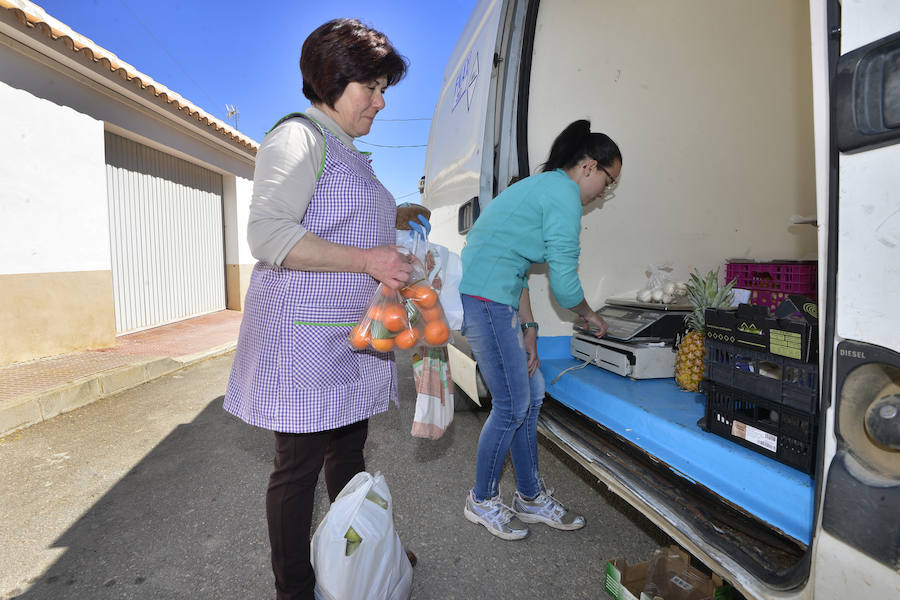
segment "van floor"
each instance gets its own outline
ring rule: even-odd
[[[682,477],[706,489],[775,530],[804,545],[810,542],[814,503],[814,481],[809,475],[700,428],[698,421],[704,416],[705,398],[702,394],[686,392],[678,388],[673,379],[633,380],[591,365],[569,371],[557,378],[564,370],[582,365],[583,361],[574,359],[569,352],[570,336],[539,337],[538,351],[548,394],[561,404],[581,414],[638,447]]]

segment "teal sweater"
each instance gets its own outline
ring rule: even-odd
[[[468,234],[466,244],[461,254],[463,275],[458,289],[461,293],[477,296],[518,308],[519,300],[523,287],[527,287],[527,272],[533,263],[548,263],[551,289],[558,303],[565,308],[572,308],[581,302],[584,296],[577,270],[580,247],[579,241],[582,211],[579,188],[563,170],[556,170],[531,176],[509,187],[487,205]]]

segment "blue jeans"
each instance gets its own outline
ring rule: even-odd
[[[469,343],[485,382],[492,396],[492,409],[484,425],[479,438],[476,467],[475,500],[481,501],[498,495],[500,477],[507,453],[511,454],[517,489],[526,498],[534,497],[540,493],[537,447],[537,422],[545,391],[543,376],[539,369],[529,378],[525,347],[517,310],[509,305],[482,300],[463,294],[464,323],[461,332]]]

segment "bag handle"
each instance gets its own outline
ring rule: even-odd
[[[366,496],[373,486],[374,480],[373,476],[364,471],[357,474],[348,482],[335,499],[329,512],[329,519],[339,512],[340,516],[335,518],[333,531],[342,536],[346,533]],[[335,510],[336,506],[340,508]]]

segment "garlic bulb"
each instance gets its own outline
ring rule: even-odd
[[[663,289],[657,288],[652,291],[651,296],[651,300],[657,302],[661,302],[664,295]]]
[[[674,294],[670,294],[664,293],[661,300],[663,304],[670,304],[674,302],[675,298]]]
[[[647,302],[651,301],[651,290],[646,289],[640,291],[637,296],[637,300],[641,302]]]
[[[665,295],[673,296],[675,293],[676,286],[674,282],[667,282],[663,287],[663,291]]]

